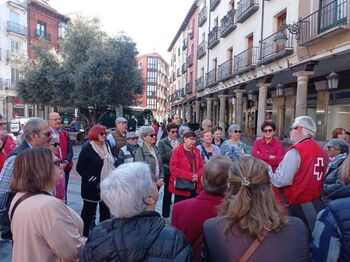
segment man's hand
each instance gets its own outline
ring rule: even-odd
[[[195,174],[193,175],[192,176],[192,182],[198,182],[199,177],[197,176],[199,175]]]
[[[274,155],[269,155],[269,159],[275,159],[277,157]]]

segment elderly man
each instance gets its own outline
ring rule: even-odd
[[[127,124],[127,120],[123,117],[119,117],[115,119],[116,130],[112,131],[107,137],[107,141],[109,144],[113,155],[116,162],[117,164],[118,159],[118,155],[121,148],[126,145],[126,140]]]
[[[228,172],[233,162],[226,156],[218,156],[220,157],[210,159],[204,166],[202,179],[201,181],[203,185],[203,191],[195,198],[177,202],[174,206],[172,216],[172,225],[178,228],[184,233],[194,249],[196,261],[201,261],[200,253],[202,245],[203,223],[208,219],[217,216],[218,207],[223,199],[225,191],[227,190],[227,186]]]
[[[136,132],[132,131],[133,132],[127,132],[126,137],[126,145],[121,148],[118,155],[118,161],[116,165],[120,165],[126,163],[131,163],[135,161],[136,150],[139,148],[138,140],[139,136]]]
[[[13,167],[16,155],[28,148],[33,147],[49,147],[50,142],[51,138],[51,130],[46,121],[41,118],[34,117],[29,119],[25,125],[23,130],[25,139],[9,156],[5,162],[0,174],[0,227],[1,227],[0,231],[2,231],[1,236],[4,239],[11,239],[11,234],[9,230],[9,223],[6,211],[6,207],[8,199],[11,194],[10,186],[12,181],[12,177]]]
[[[170,261],[193,261],[193,252],[185,237],[181,232],[165,223],[165,222],[155,210],[156,203],[158,198],[158,190],[152,178],[149,166],[144,163],[129,163],[120,166],[101,182],[101,198],[109,208],[113,217],[95,227],[89,236],[89,240],[86,245],[80,261],[161,261],[165,260]]]
[[[61,128],[61,118],[59,114],[55,112],[51,112],[48,116],[48,125],[50,126],[52,134],[52,138],[56,139],[59,144],[59,148],[58,152],[56,156],[61,162],[61,167],[63,168],[65,175],[65,199],[67,202],[67,188],[69,180],[69,175],[73,165],[72,158],[73,160],[73,149],[72,142],[69,137],[69,133]]]

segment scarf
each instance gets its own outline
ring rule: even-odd
[[[113,169],[114,165],[114,159],[110,150],[104,142],[102,150],[94,141],[90,141],[90,143],[93,149],[99,156],[103,161],[103,165],[101,171],[101,181],[108,176],[111,170]]]

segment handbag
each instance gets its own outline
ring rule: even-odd
[[[196,183],[192,181],[177,177],[176,177],[174,181],[174,185],[175,189],[183,191],[194,191],[196,187]]]

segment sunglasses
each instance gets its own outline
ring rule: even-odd
[[[49,137],[51,136],[51,131],[47,131],[49,132],[43,133],[44,136]]]
[[[172,134],[179,132],[177,130],[175,131],[176,130],[171,130],[170,133],[174,133]]]
[[[273,129],[264,129],[263,132],[265,133],[269,133],[273,132]]]
[[[148,136],[152,138],[156,135],[154,134],[149,134]]]
[[[56,160],[52,162],[54,163],[53,164],[58,167],[60,167],[60,163],[61,165],[60,160]]]
[[[243,131],[239,130],[236,130],[232,132],[236,133],[241,133]]]
[[[57,147],[61,145],[59,144],[61,143],[55,142],[51,144],[53,147]]]
[[[100,136],[106,136],[106,132],[102,132],[101,131]]]

